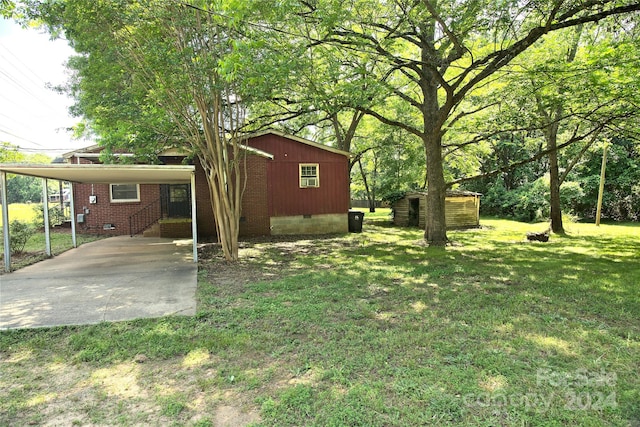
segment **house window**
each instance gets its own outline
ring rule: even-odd
[[[110,196],[111,202],[140,202],[140,193],[138,184],[110,184]]]
[[[319,169],[318,164],[299,164],[300,184],[301,188],[315,187],[319,187]]]
[[[169,188],[169,201],[173,203],[184,202],[189,202],[189,185],[170,185]]]

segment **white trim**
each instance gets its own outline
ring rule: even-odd
[[[109,194],[110,202],[113,203],[127,203],[140,202],[140,184],[126,183],[116,183],[114,184],[109,184]],[[125,185],[135,185],[136,187],[137,198],[133,199],[114,199],[113,196],[113,187],[116,186],[123,186]]]
[[[271,134],[275,135],[295,141],[301,143],[320,149],[334,153],[343,155],[347,157],[352,157],[353,155],[351,153],[331,147],[306,139],[292,135],[286,134],[282,132],[274,130],[266,130],[258,132],[249,135],[245,138],[249,139]]]
[[[299,188],[317,188],[320,186],[319,179],[319,163],[299,163]],[[304,176],[303,178],[302,171],[303,167],[315,167],[315,176]]]
[[[170,184],[189,183],[191,174],[196,168],[192,165],[144,165],[76,164],[0,164],[0,171],[28,176],[33,176],[78,183],[111,184],[111,183]]]
[[[198,262],[198,254],[197,250],[198,246],[197,218],[196,191],[196,173],[192,171],[190,183],[191,201],[192,223],[192,242],[193,262],[196,263]]]
[[[8,212],[7,193],[7,176],[6,171],[0,170],[0,197],[2,204],[3,236],[4,258],[4,269],[7,273],[11,271],[11,258],[9,226],[10,221]]]

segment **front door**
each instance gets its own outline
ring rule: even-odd
[[[176,218],[191,217],[191,209],[190,188],[189,184],[172,184],[170,185],[162,185],[163,210],[167,217],[172,218]]]

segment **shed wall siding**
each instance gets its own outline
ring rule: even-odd
[[[251,146],[272,154],[274,158],[268,164],[268,171],[269,213],[270,217],[329,214],[336,213],[344,214],[348,212],[350,199],[349,190],[348,160],[346,156],[317,148],[273,134],[269,134],[253,138],[248,142]],[[319,187],[315,188],[299,188],[299,163],[318,163]]]
[[[446,226],[450,228],[471,227],[479,225],[479,219],[477,215],[477,197],[452,197],[445,200]]]
[[[445,200],[445,218],[447,228],[453,228],[474,227],[479,225],[479,197],[473,196],[458,196],[454,197],[447,197]],[[419,205],[420,213],[418,226],[423,230],[426,226],[426,217],[427,207],[426,196],[420,195],[421,196],[406,197],[395,202],[394,205],[394,224],[400,226],[409,226],[409,215],[410,199],[419,198]]]
[[[409,199],[405,197],[402,199],[395,202],[394,207],[394,221],[395,225],[407,227],[408,226],[409,218]]]

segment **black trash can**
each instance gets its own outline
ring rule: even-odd
[[[348,214],[348,224],[349,232],[356,233],[362,232],[362,228],[364,213],[360,211],[350,210]]]

